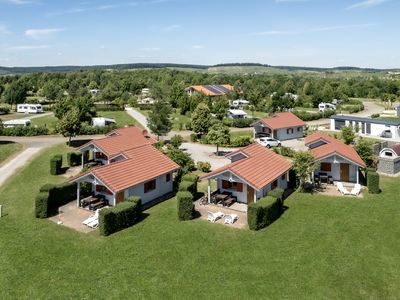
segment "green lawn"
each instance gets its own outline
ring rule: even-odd
[[[244,136],[251,136],[249,137],[253,138],[253,130],[249,129],[251,130],[238,131],[234,132],[230,132],[231,137]]]
[[[65,146],[58,146],[48,150],[32,162],[29,167],[18,173],[12,181],[0,191],[0,201],[4,208],[5,215],[0,221],[0,299],[121,298],[188,299],[209,298],[332,299],[400,299],[400,207],[398,199],[400,187],[396,178],[381,178],[383,193],[376,196],[367,195],[364,199],[344,197],[328,197],[295,193],[284,203],[288,208],[282,217],[269,227],[259,232],[232,229],[228,227],[199,220],[179,222],[176,216],[176,202],[173,198],[146,211],[147,217],[139,224],[106,238],[95,233],[87,234],[79,233],[47,220],[38,220],[33,217],[34,198],[40,186],[45,183],[63,181],[62,177],[49,176],[49,156],[66,150]]]
[[[130,125],[135,125],[142,128],[144,127],[135,119],[130,116],[127,112],[123,111],[101,111],[96,114],[100,117],[104,117],[116,119],[117,127],[122,127]]]
[[[191,120],[190,116],[180,114],[180,109],[176,109],[176,111],[171,114],[172,126],[172,130],[176,131],[183,130],[185,129],[185,125],[189,122],[191,121]],[[147,117],[149,116],[150,110],[137,110]]]
[[[53,115],[46,115],[44,116],[31,119],[31,125],[34,126],[43,126],[49,128],[50,132],[50,133],[54,133],[58,119]]]
[[[400,117],[379,117],[376,119],[382,120],[394,122],[400,122]]]
[[[0,142],[0,165],[8,158],[13,155],[22,150],[23,146],[20,144],[16,143]]]

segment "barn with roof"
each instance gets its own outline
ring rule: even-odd
[[[214,85],[197,85],[191,86],[185,89],[186,93],[190,96],[198,94],[211,97],[222,96],[226,95],[234,90],[233,86],[229,84],[216,84]]]

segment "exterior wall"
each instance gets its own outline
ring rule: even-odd
[[[400,157],[394,158],[388,158],[380,157],[379,160],[378,165],[378,169],[377,167],[378,172],[385,173],[385,174],[394,175],[400,172]]]
[[[257,192],[257,199],[259,199],[263,197],[268,196],[268,192],[271,191],[271,184],[269,184],[266,186],[261,190]],[[278,179],[278,187],[284,189],[282,190],[286,190],[288,186],[287,177],[286,173],[284,179],[280,178],[282,177],[281,175]]]
[[[357,127],[358,129],[357,133],[362,134],[376,136],[380,136],[383,131],[386,130],[390,130],[392,134],[392,138],[399,138],[400,136],[400,129],[398,129],[395,125],[375,124],[372,119],[368,124],[370,124],[370,133],[367,133],[367,127],[367,122],[363,122],[346,120],[344,124],[346,126],[351,126],[356,129]],[[334,131],[339,129],[335,128],[336,122],[340,122],[333,119],[331,119],[330,130]]]
[[[145,193],[144,192],[144,183],[140,184],[137,185],[126,190],[125,191],[125,198],[129,197],[130,196],[138,196],[142,199],[142,204],[145,204],[155,199],[173,191],[173,175],[171,172],[170,180],[168,183],[166,180],[166,174],[160,176],[156,178],[156,189],[152,191]]]
[[[329,176],[332,176],[333,180],[336,181],[342,181],[340,175],[340,164],[342,163],[346,163],[350,165],[349,168],[349,182],[357,182],[357,178],[358,166],[349,161],[342,158],[338,156],[336,156],[336,161],[339,163],[333,163],[334,161],[334,156],[327,158],[320,161],[322,163],[331,163],[331,171],[329,172],[327,171],[323,171],[319,168],[314,171],[314,174],[318,175],[320,172],[325,173]]]
[[[278,129],[277,132],[277,136],[273,138],[275,138],[282,141],[285,140],[294,139],[303,138],[304,134],[303,132],[303,128],[302,126],[300,127],[293,127],[293,133],[289,134],[287,133],[287,129],[291,129],[290,128]],[[300,131],[298,131],[298,128],[300,128]]]
[[[267,136],[272,136],[272,130],[269,128],[265,126],[261,126],[261,122],[260,122],[254,125],[254,136],[256,136],[256,134],[260,134],[261,133]]]
[[[115,204],[115,195],[111,194],[112,195],[100,192],[97,192],[95,186],[95,184],[92,184],[92,193],[96,194],[97,195],[103,195],[108,202],[110,206],[114,206]],[[103,184],[99,183],[97,184],[101,185]]]

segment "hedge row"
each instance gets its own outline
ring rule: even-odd
[[[268,192],[268,196],[275,198],[281,201],[283,201],[284,190],[281,188],[275,188],[275,189]]]
[[[181,191],[176,194],[177,201],[177,207],[178,219],[182,221],[190,220],[193,218],[194,208],[193,200],[193,196],[190,192],[186,191]]]
[[[68,152],[67,155],[67,160],[68,166],[72,167],[75,166],[79,166],[81,164],[82,154],[80,153],[72,152]]]
[[[197,194],[197,182],[199,177],[197,175],[193,174],[185,174],[181,179],[181,181],[178,188],[179,192],[183,192],[187,191],[191,193],[194,198]]]
[[[369,193],[373,194],[377,194],[380,193],[379,180],[380,178],[378,173],[376,172],[370,171],[368,172],[367,173],[367,185]]]
[[[304,111],[300,111],[294,110],[293,113],[299,118],[304,121],[309,121],[316,120],[324,118],[328,118],[336,113],[335,110],[327,110],[323,112],[309,113],[311,112]]]
[[[8,114],[10,111],[11,110],[7,107],[0,107],[0,115],[4,114]]]
[[[5,136],[32,136],[49,135],[49,131],[47,127],[41,126],[36,127],[30,126],[22,127],[24,126],[15,126],[17,127],[6,128],[2,128],[2,135]]]
[[[142,209],[141,205],[141,201],[139,197],[132,198],[128,198],[125,202],[120,203],[115,206],[111,208],[105,208],[99,211],[99,230],[101,235],[106,236],[132,226],[136,223],[141,213]]]
[[[101,127],[97,126],[92,126],[86,123],[82,123],[82,125],[79,131],[79,135],[87,135],[104,134],[108,133],[115,129],[117,127],[114,125],[109,125]]]
[[[50,160],[50,174],[53,175],[58,175],[62,173],[62,155],[54,155]]]
[[[248,205],[247,217],[248,219],[248,225],[251,230],[259,230],[269,225],[279,218],[282,213],[283,209],[282,201],[276,198],[271,196],[266,197],[261,199],[256,202],[258,203],[253,203]]]
[[[38,218],[46,218],[57,213],[59,207],[64,205],[76,199],[77,195],[77,189],[75,183],[66,183],[58,185],[48,184],[41,187],[39,193],[36,198],[35,203],[35,216]]]
[[[224,125],[231,127],[242,128],[251,127],[251,125],[258,119],[252,118],[244,118],[236,119],[224,118],[223,121]]]

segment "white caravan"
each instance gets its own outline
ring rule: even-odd
[[[16,126],[24,127],[32,125],[30,119],[17,119],[13,120],[5,121],[3,123],[3,127],[5,128],[18,127]]]
[[[39,113],[43,113],[43,109],[41,105],[39,104],[18,104],[17,107],[17,112],[20,113],[31,113],[35,114]]]

